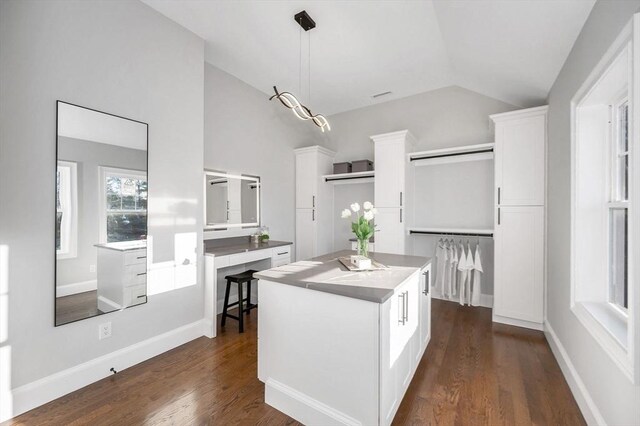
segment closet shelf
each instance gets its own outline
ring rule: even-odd
[[[358,184],[363,183],[374,182],[375,171],[366,171],[364,172],[358,172],[326,175],[322,176],[325,182],[336,185],[353,184]]]
[[[489,237],[493,237],[494,229],[479,229],[457,228],[409,228],[409,234],[422,235],[445,235],[468,236]]]
[[[416,166],[422,166],[473,161],[489,160],[493,159],[494,142],[482,144],[470,145],[432,150],[409,153],[407,158]]]

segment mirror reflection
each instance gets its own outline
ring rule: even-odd
[[[205,219],[206,227],[210,229],[223,229],[237,227],[259,226],[260,177],[207,171],[205,175],[205,192],[206,204]]]
[[[55,325],[61,325],[146,302],[147,251],[146,247],[148,182],[147,177],[147,124],[133,120],[58,101],[57,106],[57,143],[55,243],[56,251],[56,281]]]

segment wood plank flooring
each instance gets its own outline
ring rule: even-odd
[[[490,309],[462,307],[454,303],[433,300],[433,324],[431,341],[394,421],[394,425],[526,425],[584,425],[584,420],[542,333],[492,323]],[[264,386],[257,378],[257,316],[254,311],[245,323],[245,334],[237,334],[237,322],[231,320],[216,339],[200,338],[24,414],[5,424],[24,425],[160,425],[298,425],[295,421],[264,403]]]
[[[97,300],[97,290],[94,290],[56,298],[56,324],[60,325],[103,314],[103,312],[98,309]]]

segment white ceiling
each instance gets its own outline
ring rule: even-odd
[[[205,59],[270,96],[273,85],[295,94],[315,112],[329,115],[452,85],[456,85],[523,107],[538,105],[544,101],[596,0],[489,0],[349,1],[252,0],[242,1],[212,0],[141,0],[206,40]],[[316,22],[318,27],[302,35],[302,84],[300,88],[300,28],[292,17],[304,8]],[[311,42],[311,100],[308,99],[308,35]],[[386,91],[393,93],[374,100],[372,95]]]

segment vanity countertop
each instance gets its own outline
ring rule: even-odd
[[[259,243],[252,243],[247,237],[241,241],[234,241],[227,245],[216,245],[207,242],[216,240],[209,240],[205,241],[205,255],[221,256],[239,253],[272,248],[292,245],[292,242],[277,241],[271,240]]]
[[[146,240],[135,240],[133,241],[126,241],[116,242],[97,244],[94,245],[95,247],[109,249],[119,251],[127,251],[134,250],[145,249],[147,244]]]
[[[354,251],[344,250],[307,260],[301,261],[259,272],[253,275],[257,278],[275,282],[378,303],[383,303],[390,298],[396,288],[417,271],[431,263],[431,258],[423,257],[378,253],[370,253],[371,258],[389,267],[384,270],[361,272],[351,272],[339,262],[338,258],[353,255]]]

